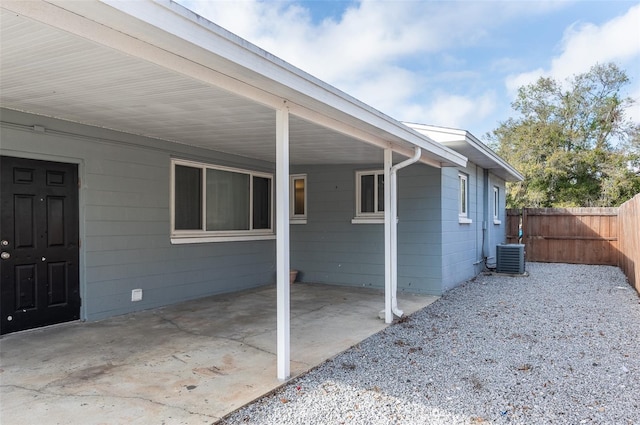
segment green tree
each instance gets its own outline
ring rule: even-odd
[[[525,181],[508,184],[507,203],[508,208],[544,207],[618,206],[640,191],[640,126],[627,119],[626,111],[635,103],[632,98],[622,96],[622,90],[629,82],[628,76],[613,63],[593,66],[589,72],[573,76],[563,84],[551,78],[541,77],[536,83],[521,87],[512,107],[520,116],[506,120],[487,136],[493,149],[523,174]]]

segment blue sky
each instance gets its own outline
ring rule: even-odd
[[[398,120],[466,129],[484,141],[486,134],[515,113],[509,107],[519,86],[533,82],[542,75],[564,80],[569,76],[587,71],[596,63],[616,62],[632,80],[626,93],[638,102],[628,117],[640,124],[640,1],[444,1],[392,0],[336,1],[326,0],[304,1],[283,0],[279,1],[239,0],[228,1],[180,0],[181,4],[215,23]]]

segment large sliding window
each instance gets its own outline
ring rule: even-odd
[[[273,236],[272,174],[270,174],[181,160],[172,160],[172,240],[177,243],[188,242],[247,239],[257,239],[267,236]]]

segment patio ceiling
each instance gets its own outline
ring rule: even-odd
[[[385,144],[407,156],[416,143],[428,147],[422,161],[437,166],[459,165],[465,161],[464,157],[420,135],[348,96],[256,48],[173,3],[129,2],[129,6],[148,8],[136,13],[152,10],[155,15],[169,14],[172,24],[194,38],[191,42],[131,16],[137,10],[124,12],[101,2],[18,2],[4,1],[0,15],[0,103],[2,107],[243,156],[275,163],[276,114],[274,105],[283,105],[283,98],[290,110],[291,164],[354,163],[381,163]],[[214,47],[228,50],[223,41],[241,53],[231,53],[251,63],[263,63],[266,70],[256,71],[213,53],[197,41],[202,35],[223,40]],[[293,88],[296,84],[305,85],[327,97],[327,102]],[[275,81],[269,77],[269,67],[279,67],[289,82]],[[335,98],[356,112],[345,112],[329,104]]]

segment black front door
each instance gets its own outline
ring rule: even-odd
[[[78,178],[77,165],[2,156],[0,160],[0,295],[0,334],[7,333],[79,319],[80,307],[79,282],[79,229]]]

